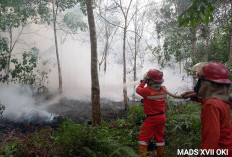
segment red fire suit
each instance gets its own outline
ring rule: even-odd
[[[144,111],[146,115],[148,115],[143,124],[141,131],[139,135],[139,144],[147,146],[148,143],[154,135],[155,138],[155,142],[157,146],[163,146],[165,145],[164,140],[164,135],[165,115],[165,108],[166,94],[162,89],[158,90],[159,91],[154,90],[148,86],[144,87],[146,83],[144,82],[143,82],[137,87],[136,92],[137,93],[143,97]],[[165,88],[167,87],[162,86]]]
[[[202,105],[201,116],[202,128],[201,132],[202,138],[202,142],[200,146],[201,149],[214,149],[215,151],[218,149],[228,149],[228,156],[232,157],[232,127],[231,118],[230,107],[229,103],[223,102],[222,100],[214,98],[211,98],[206,100],[202,100],[203,106]]]

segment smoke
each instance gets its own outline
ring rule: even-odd
[[[58,46],[61,64],[61,68],[63,81],[63,96],[69,99],[73,99],[81,101],[90,102],[91,98],[91,75],[90,71],[91,59],[89,36],[88,32],[80,32],[72,36],[75,36],[75,40],[70,36],[67,35],[58,31]],[[56,115],[47,111],[50,106],[57,103],[60,97],[56,97],[50,101],[42,102],[35,101],[31,88],[26,86],[11,86],[0,86],[0,102],[7,108],[3,113],[3,118],[5,118],[16,122],[35,121],[39,121],[40,118],[43,121],[49,121]],[[45,65],[46,66],[38,65],[39,70],[46,70],[51,69],[51,73],[49,75],[48,83],[46,85],[52,94],[58,91],[58,76],[57,63],[54,42],[54,36],[52,26],[38,25],[32,24],[26,27],[18,40],[12,53],[12,55],[16,55],[34,47],[36,47],[40,49],[39,55],[41,60],[49,60],[49,64]],[[101,98],[111,100],[106,102],[102,101],[102,106],[105,104],[110,106],[110,101],[123,101],[123,71],[122,62],[118,64],[122,57],[122,43],[121,34],[113,40],[107,60],[107,72],[105,73],[101,70],[99,73],[100,92]],[[150,58],[146,58],[144,63],[140,69],[138,65],[137,80],[143,79],[143,75],[150,69],[156,68],[164,72],[164,84],[170,92],[179,94],[184,91],[189,90],[192,84],[191,78],[187,77],[185,73],[180,73],[178,66],[168,67],[161,69],[157,63],[146,62]],[[132,73],[128,74],[126,86],[128,93],[128,98],[131,99],[135,91],[134,88],[139,85],[139,81],[133,81]],[[104,43],[98,41],[98,55],[104,47]],[[84,105],[75,112],[77,113],[88,109],[88,105]],[[14,40],[16,39],[20,30],[15,29],[13,33]],[[77,106],[76,101],[71,104],[64,104],[66,107]],[[127,46],[127,59],[129,60],[130,51]],[[127,70],[131,71],[131,66],[127,61]],[[64,108],[61,103],[62,109],[61,107],[62,112],[65,112]],[[140,96],[136,94],[136,98],[140,100]],[[115,109],[115,104],[111,104]],[[143,49],[145,49],[145,43]]]
[[[77,39],[83,39],[83,41],[73,40],[73,38],[69,36],[65,39],[65,42],[61,43],[61,39],[58,40],[59,44],[59,49],[63,82],[63,96],[71,99],[86,100],[91,100],[91,90],[90,55],[90,42],[82,42],[85,41],[89,41],[89,34],[86,32],[80,32],[74,37]],[[57,91],[58,87],[58,73],[57,66],[53,66],[56,64],[56,57],[54,43],[54,35],[51,27],[49,26],[45,27],[44,25],[32,25],[23,31],[24,33],[21,37],[28,45],[32,45],[39,48],[40,52],[41,59],[45,59],[50,58],[52,65],[47,65],[52,71],[49,75],[49,82],[48,86],[51,91]],[[119,60],[120,57],[122,57],[122,49],[121,40],[117,40],[117,44],[114,43],[108,58],[107,68],[107,72],[105,73],[101,71],[99,73],[99,77],[101,92],[101,98],[105,98],[116,101],[120,101],[123,100],[123,71],[122,64],[117,64],[115,60]],[[191,85],[191,79],[187,77],[184,73],[180,73],[177,66],[173,65],[173,67],[169,67],[161,69],[164,73],[164,78],[165,82],[163,83],[167,88],[169,90],[174,93],[183,91],[188,90]],[[159,69],[157,64],[145,62],[142,69],[138,69],[138,75],[137,73],[138,80],[142,79],[145,72],[149,70],[154,68]],[[137,86],[140,82],[134,82],[131,74],[128,74],[126,87],[128,87],[128,97],[131,98],[134,91],[134,85]],[[21,44],[19,45],[16,44],[16,49],[24,50],[26,46]],[[98,42],[98,53],[100,53],[100,48],[102,47],[102,43]],[[59,32],[58,37],[61,38],[66,36]],[[115,54],[111,55],[113,50]],[[127,54],[129,51],[127,48]]]
[[[90,58],[90,43],[85,43],[78,41],[74,41],[71,39],[67,39],[65,43],[59,47],[61,51],[61,63],[62,67],[63,87],[63,96],[67,98],[81,100],[91,100],[91,78],[90,67],[91,63]],[[117,60],[121,55],[113,56],[113,55],[109,57],[109,61],[107,67],[107,72],[105,73],[101,70],[99,73],[99,80],[101,92],[101,98],[105,98],[114,101],[123,101],[123,69],[122,65],[115,63],[115,59]],[[159,68],[158,64],[147,62],[143,63],[143,68],[139,69],[137,76],[138,80],[143,79],[143,75],[150,69],[156,68],[164,72],[164,81],[163,85],[167,87],[167,89],[174,93],[180,93],[184,91],[189,90],[192,85],[192,79],[186,75],[186,73],[180,72],[178,65],[174,65],[171,67]],[[132,87],[139,85],[139,81],[133,81],[131,74],[127,74],[127,84],[125,85],[128,89],[128,98],[131,99],[134,92],[134,88]],[[54,67],[49,77],[49,81],[50,89],[58,89],[58,80],[57,67]],[[55,61],[55,52],[53,49],[53,53],[49,53]],[[121,54],[121,46],[118,53]],[[136,96],[139,100],[140,97],[137,94]]]
[[[185,72],[180,72],[180,68],[179,65],[175,64],[172,65],[172,67],[168,66],[164,68],[159,68],[158,64],[148,64],[150,63],[146,64],[144,69],[142,71],[141,79],[143,78],[143,74],[144,74],[151,69],[158,69],[163,72],[163,75],[164,81],[162,85],[167,87],[167,88],[170,92],[180,94],[185,91],[192,90],[192,77],[188,76]]]
[[[39,121],[47,121],[52,120],[55,115],[45,110],[38,109],[38,105],[35,100],[32,96],[32,92],[30,88],[27,86],[1,86],[0,91],[0,96],[1,104],[5,106],[6,108],[4,112],[3,113],[3,118],[6,119],[16,122],[26,122]]]

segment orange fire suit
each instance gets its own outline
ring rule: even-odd
[[[144,87],[146,83],[144,82],[143,82],[137,87],[136,92],[143,97],[144,111],[147,116],[143,124],[141,131],[139,135],[139,144],[142,145],[147,146],[149,141],[150,141],[153,136],[155,137],[155,142],[157,146],[163,146],[165,145],[164,140],[164,135],[165,115],[165,109],[166,93],[161,89],[156,91],[148,86]],[[162,86],[165,88],[167,87]]]
[[[211,98],[206,100],[202,100],[203,106],[202,105],[201,116],[202,128],[201,132],[202,138],[202,142],[200,146],[201,149],[214,149],[215,151],[218,149],[228,149],[228,156],[232,157],[232,125],[231,121],[230,104],[222,101],[222,100],[214,98]]]

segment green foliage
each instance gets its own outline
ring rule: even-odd
[[[13,71],[12,69],[12,73],[11,71],[12,77],[14,82],[18,81],[19,83],[31,85],[34,84],[36,77],[35,73],[34,75],[34,70],[37,66],[38,54],[39,50],[36,48],[32,48],[31,51],[27,52],[25,52],[22,54],[23,60],[19,62],[18,59],[12,59],[11,62],[14,63],[15,67]]]
[[[6,38],[2,38],[0,35],[0,71],[1,71],[6,68],[8,55],[9,55],[9,51],[8,47],[7,40]]]
[[[171,31],[169,35],[167,32],[167,34],[164,41],[163,47],[164,49],[165,59],[167,62],[170,61],[172,56],[174,56],[176,62],[178,62],[182,61],[182,60],[190,57],[191,55],[191,41],[189,37],[190,36],[189,32],[182,29],[177,28],[176,31],[172,32]]]
[[[3,148],[0,152],[0,157],[9,157],[20,156],[21,154],[21,153],[17,147],[18,143],[17,142],[13,142],[9,144],[4,147]]]
[[[84,1],[82,0],[55,0],[55,4],[59,9],[59,11],[65,11],[65,10],[73,7],[80,2]]]
[[[165,65],[169,65],[174,63],[181,62],[185,64],[184,66],[187,73],[190,74],[190,70],[193,65],[199,62],[205,61],[207,62],[209,61],[220,62],[224,64],[229,60],[230,53],[230,46],[229,48],[230,38],[229,30],[231,23],[231,8],[229,2],[224,0],[221,1],[217,0],[192,0],[183,2],[183,4],[178,0],[171,0],[164,3],[165,4],[160,10],[162,18],[167,20],[162,20],[156,25],[158,35],[162,35],[164,39],[163,46],[157,52],[155,48],[153,52],[155,52],[159,62],[158,62],[162,67]],[[209,25],[210,22],[214,22],[214,27]],[[170,8],[166,7],[169,5],[174,7],[175,9]],[[177,28],[177,21],[179,24],[179,26],[186,26]],[[214,20],[214,16],[217,16],[218,18]]]
[[[47,2],[45,1],[33,0],[27,1],[29,0],[1,0],[0,5],[1,14],[0,23],[0,29],[4,31],[7,31],[12,28],[16,28],[22,25],[29,20],[29,21],[32,20],[38,21],[37,20],[39,16],[44,17],[48,17],[48,8],[43,4]]]
[[[229,48],[230,36],[228,31],[221,31],[218,33],[216,33],[210,41],[210,48],[209,61],[213,61],[220,62],[224,64],[225,63],[229,60]]]
[[[82,20],[80,15],[73,12],[69,12],[68,14],[67,12],[63,18],[63,21],[66,25],[73,33],[77,33],[78,29],[82,30],[80,31],[84,31],[88,28],[86,23]]]
[[[84,156],[109,156],[112,152],[113,156],[117,156],[117,153],[120,152],[120,154],[125,154],[125,151],[114,151],[118,149],[123,150],[122,148],[125,147],[128,151],[131,152],[132,150],[126,146],[128,145],[130,140],[131,136],[127,134],[127,131],[123,129],[119,129],[118,126],[109,126],[109,124],[104,124],[101,126],[92,127],[87,125],[74,124],[72,121],[68,121],[64,123],[63,123],[58,131],[57,131],[55,140],[65,154],[71,156],[75,155]]]
[[[232,80],[232,72],[231,74],[232,70],[232,63],[230,62],[226,62],[225,65],[229,72],[229,79]],[[232,112],[231,113],[232,115]]]
[[[124,147],[126,148],[122,147],[117,149],[111,154],[110,155],[109,157],[139,157],[137,153],[131,149]]]
[[[21,133],[13,134],[11,132],[11,137],[13,137],[13,139],[8,139],[8,142],[4,143],[3,147],[0,150],[0,156],[6,157],[11,156],[45,156],[56,155],[57,153],[56,147],[53,146],[55,145],[53,137],[51,136],[53,129],[50,128],[50,127],[46,127],[39,131],[35,131],[34,133],[27,133],[26,135]]]
[[[212,1],[204,0],[194,0],[194,2],[184,11],[179,15],[178,20],[180,26],[185,26],[185,27],[190,23],[192,27],[199,23],[203,21],[207,24],[210,22],[214,21],[212,20],[214,19],[212,14],[215,9],[214,5],[213,5]]]
[[[164,40],[162,47],[160,46],[155,47],[149,46],[147,49],[148,51],[149,49],[158,61],[158,64],[162,67],[164,67],[166,65],[172,65],[173,63],[180,62],[186,60],[191,57],[191,35],[188,29],[177,28],[176,27],[174,31],[173,28],[166,28],[166,29],[164,32],[163,30]]]
[[[1,104],[1,101],[0,104],[0,115],[1,117],[5,109],[5,106]]]
[[[17,58],[15,57],[11,59],[11,62],[13,66],[10,72],[11,77],[9,77],[10,81],[14,83],[18,83],[30,85],[38,89],[39,92],[43,92],[44,93],[48,92],[48,90],[46,86],[48,82],[48,74],[51,72],[49,68],[44,69],[46,70],[37,70],[38,62],[39,57],[38,59],[39,50],[35,47],[30,50],[31,51],[26,52],[26,50],[22,55],[21,53],[22,56],[17,55]],[[8,52],[7,51],[3,51],[0,55],[0,72],[4,72],[5,68],[6,68],[8,56]],[[0,77],[1,77],[0,81],[5,83],[4,75],[3,77],[1,73]],[[43,66],[46,66],[47,63],[43,63]]]
[[[229,59],[229,44],[230,38],[229,31],[225,29],[219,29],[215,31],[214,32],[213,36],[209,39],[209,44],[208,51],[207,53],[205,43],[201,42],[198,43],[196,49],[196,54],[195,58],[197,61],[198,62],[209,62],[207,61],[219,62],[223,64],[225,64]]]
[[[171,19],[172,17],[173,12],[173,8],[171,8],[171,4],[170,3],[165,5],[160,9],[161,13],[165,19]]]
[[[231,26],[231,11],[230,2],[225,0],[194,0],[192,4],[184,11],[181,14],[178,19],[179,26],[187,26],[190,24],[194,29],[196,26],[201,29],[201,33],[198,37],[202,38],[204,40],[197,39],[196,55],[193,59],[193,64],[198,62],[207,61],[220,62],[224,64],[229,60],[230,53],[230,49],[229,45],[231,41],[230,40],[230,35],[229,30]],[[209,25],[210,22],[214,22],[212,26]]]
[[[127,119],[117,119],[111,122],[106,122],[99,126],[93,127],[86,124],[77,124],[69,120],[60,125],[60,127],[56,130],[48,128],[25,135],[17,135],[16,138],[4,146],[1,150],[0,155],[7,156],[16,156],[18,155],[23,156],[69,156],[110,157],[138,157],[137,152],[137,147],[138,135],[141,129],[141,125],[143,114],[143,108],[140,103],[130,106]],[[166,156],[176,156],[176,149],[190,149],[198,148],[200,143],[200,109],[199,104],[176,102],[168,100],[166,107],[166,123],[165,130],[166,152]]]
[[[165,137],[165,139],[170,155],[176,155],[176,150],[181,148],[182,149],[198,149],[200,145],[201,139],[201,132],[200,111],[200,106],[201,105],[192,103],[174,105],[177,103],[175,102],[170,102],[167,106],[168,109],[166,113]]]
[[[155,46],[149,46],[148,48],[152,53],[155,57],[156,60],[158,60],[158,64],[162,67],[169,66],[173,66],[173,64],[179,63],[183,63],[185,68],[189,69],[190,64],[188,63],[191,61],[192,57],[192,44],[195,38],[196,34],[197,33],[194,34],[192,30],[189,28],[182,28],[178,27],[178,23],[177,19],[179,14],[186,9],[186,7],[190,5],[191,4],[191,0],[184,0],[186,1],[178,0],[170,0],[168,1],[164,1],[164,2],[160,10],[157,11],[158,18],[159,20],[155,22],[156,30],[158,37],[158,39],[163,39],[160,45],[153,47]]]
[[[139,103],[133,105],[129,108],[128,113],[128,117],[127,115],[128,122],[131,126],[140,125],[142,124],[143,120],[144,113],[143,108],[143,106]]]

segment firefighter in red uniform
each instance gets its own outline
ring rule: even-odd
[[[142,157],[146,157],[147,151],[147,146],[152,137],[155,137],[155,141],[157,148],[157,156],[159,157],[163,155],[164,153],[164,147],[165,145],[164,140],[164,136],[165,114],[165,109],[166,93],[162,90],[161,85],[163,82],[163,73],[160,71],[156,69],[150,69],[144,78],[143,82],[137,87],[136,92],[143,97],[144,111],[146,115],[146,119],[144,120],[142,128],[140,133],[138,142],[139,144],[138,150],[138,154]],[[143,87],[145,86],[146,83],[148,87]],[[163,88],[165,88],[164,85]]]
[[[200,147],[202,149],[214,149],[214,155],[217,155],[216,152],[217,149],[228,150],[225,154],[232,157],[232,130],[231,115],[229,99],[229,90],[231,82],[230,83],[228,71],[223,64],[214,62],[210,62],[205,64],[198,70],[197,74],[198,80],[197,84],[194,88],[194,92],[196,93],[197,97],[192,97],[191,100],[201,100],[202,104],[201,116],[202,128],[201,132],[202,140]],[[186,92],[181,95],[184,97],[190,93]]]

